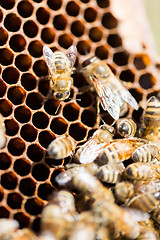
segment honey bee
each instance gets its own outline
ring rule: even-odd
[[[160,166],[158,165],[152,165],[147,163],[143,163],[137,162],[138,163],[129,164],[125,170],[125,174],[129,179],[142,180],[146,180],[156,178],[160,178]]]
[[[1,218],[0,221],[0,237],[2,237],[8,234],[13,233],[19,228],[19,224],[16,220],[10,219]]]
[[[85,61],[82,65],[83,67],[82,72],[84,76],[90,85],[93,86],[100,100],[103,109],[109,113],[112,117],[113,119],[118,120],[120,116],[124,114],[127,110],[128,110],[126,102],[127,103],[132,107],[137,110],[138,109],[138,105],[136,101],[130,93],[121,83],[115,76],[112,72],[109,66],[103,61],[94,56],[94,57],[91,58]]]
[[[79,163],[83,163],[85,164],[93,162],[97,157],[102,150],[105,145],[111,141],[114,133],[114,128],[107,124],[103,124],[105,125],[101,125],[99,129],[95,131],[92,137],[84,144],[78,149],[74,156],[74,160]]]
[[[134,162],[142,162],[147,163],[152,162],[155,158],[159,159],[160,157],[159,153],[159,149],[155,144],[149,143],[150,144],[145,144],[142,146],[141,146],[134,151],[131,158],[132,158]]]
[[[96,161],[97,164],[99,165],[103,165],[109,163],[117,163],[121,161],[121,162],[125,160],[130,158],[135,149],[144,144],[144,140],[139,138],[128,138],[124,139],[117,139],[112,142],[105,147],[103,149],[99,155]]]
[[[69,47],[67,55],[60,51],[56,51],[54,54],[51,49],[46,46],[43,47],[43,54],[46,62],[49,69],[50,75],[50,89],[55,92],[54,93],[53,95],[55,99],[60,101],[68,98],[70,94],[71,87],[73,83],[73,80],[71,76],[73,68],[76,58],[77,48],[73,45]]]
[[[136,133],[137,127],[135,122],[131,119],[119,119],[116,124],[117,131],[122,137],[131,138],[129,137],[134,137]]]
[[[143,119],[142,117],[142,121],[143,129],[142,127],[139,131],[139,136],[153,142],[157,142],[155,141],[159,138],[160,128],[160,102],[155,96],[151,96],[153,97],[149,98],[146,109],[144,110]]]
[[[67,135],[63,136],[62,136],[52,141],[49,145],[46,151],[49,156],[49,157],[59,160],[57,159],[62,159],[66,157],[67,157],[72,154],[76,146],[76,144],[74,140],[68,135],[66,136]]]
[[[2,115],[0,113],[0,149],[4,148],[4,147],[6,143],[6,135],[5,137],[6,130],[4,122],[4,119]]]
[[[117,183],[115,187],[115,194],[118,199],[123,202],[125,202],[129,199],[134,195],[134,187],[133,183],[125,181],[119,183]]]

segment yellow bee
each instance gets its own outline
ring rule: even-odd
[[[129,138],[130,137],[134,137],[136,133],[137,127],[135,122],[131,119],[119,119],[116,124],[117,131],[121,136]]]
[[[113,119],[118,120],[120,116],[124,114],[127,110],[128,110],[126,102],[127,103],[132,107],[137,110],[138,109],[138,105],[136,101],[130,93],[121,83],[115,76],[112,72],[109,66],[103,61],[94,56],[94,57],[91,58],[86,60],[82,65],[83,67],[82,72],[84,76],[90,85],[93,86],[100,100],[103,109],[109,113],[112,117]]]
[[[67,55],[61,51],[57,51],[53,53],[51,49],[46,46],[43,47],[43,54],[46,62],[49,69],[50,77],[50,89],[55,92],[54,93],[53,95],[56,100],[64,100],[68,98],[70,94],[71,87],[73,83],[73,80],[71,76],[73,68],[76,58],[77,48],[73,45],[69,47]]]

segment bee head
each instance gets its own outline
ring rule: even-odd
[[[54,95],[53,95],[55,99],[60,101],[63,100],[67,99],[69,97],[70,93],[70,91],[66,90],[68,91],[60,92],[54,92]]]

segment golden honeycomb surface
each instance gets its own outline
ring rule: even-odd
[[[132,117],[139,125],[141,115],[147,99],[152,95],[159,96],[160,72],[160,66],[150,44],[144,36],[137,38],[133,45],[126,45],[127,36],[124,32],[126,19],[122,19],[121,9],[116,12],[116,1],[102,0],[20,0],[0,0],[0,112],[4,117],[7,139],[6,146],[0,152],[0,217],[13,218],[19,221],[21,227],[31,226],[38,231],[42,208],[47,204],[48,195],[57,187],[54,179],[61,170],[53,166],[67,163],[70,159],[55,161],[51,159],[45,158],[45,151],[50,142],[57,137],[66,133],[73,137],[77,143],[85,141],[97,126],[96,119],[96,95],[86,87],[87,83],[78,69],[73,75],[74,82],[70,98],[62,102],[57,113],[55,113],[59,103],[51,97],[47,98],[47,94],[49,90],[49,82],[46,78],[48,71],[42,52],[43,46],[47,45],[54,51],[58,49],[65,52],[72,44],[76,46],[78,51],[76,66],[79,70],[80,64],[87,58],[95,55],[109,64],[116,76],[126,83],[126,86],[139,104],[138,112],[130,108],[125,116]],[[102,116],[107,123],[111,123],[110,117],[102,111]],[[134,44],[138,43],[138,48]]]

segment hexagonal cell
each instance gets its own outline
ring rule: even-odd
[[[30,73],[24,73],[21,77],[21,83],[24,88],[28,91],[30,91],[36,88],[36,83],[37,85],[35,76]]]
[[[38,83],[38,88],[39,92],[45,96],[46,96],[46,99],[45,104],[47,100],[47,99],[51,97],[50,96],[52,97],[52,92],[49,90],[51,90],[50,87],[50,80],[49,79],[44,77],[45,78],[41,78]]]
[[[50,16],[50,14],[45,8],[41,7],[37,10],[36,15],[37,19],[40,24],[44,25],[48,23]]]
[[[104,14],[102,18],[102,24],[105,28],[110,29],[116,28],[118,23],[118,20],[111,14],[113,13],[107,12],[105,13]]]
[[[128,64],[129,54],[127,51],[123,51],[121,52],[115,53],[113,59],[113,60],[116,64],[120,66],[127,65]]]
[[[4,69],[2,75],[3,80],[7,83],[10,84],[14,84],[18,82],[19,78],[20,75],[18,70],[16,68],[12,67],[8,67]]]
[[[48,126],[49,120],[48,116],[44,113],[42,112],[37,112],[33,114],[32,121],[35,127],[42,129],[44,129]]]
[[[143,96],[144,95],[140,92],[139,91],[138,89],[129,89],[129,91],[136,100],[138,103],[142,100]]]
[[[55,16],[53,20],[53,24],[56,29],[59,30],[64,30],[66,28],[67,24],[67,19],[64,15],[60,14],[56,16]]]
[[[0,207],[0,218],[9,218],[9,216],[10,212],[4,207]]]
[[[39,133],[39,143],[43,146],[41,147],[47,148],[48,146],[51,142],[52,141],[55,139],[55,136],[48,131],[43,131]]]
[[[5,66],[12,64],[13,60],[13,55],[12,51],[7,48],[4,48],[0,49],[0,64],[4,65]]]
[[[25,148],[25,144],[22,139],[21,139],[17,137],[18,138],[14,138],[10,139],[9,143],[8,144],[8,149],[11,154],[15,156],[19,156],[20,155],[24,152]]]
[[[69,2],[68,2],[66,7],[66,11],[69,16],[74,16],[74,17],[78,15],[79,13],[80,8],[78,4],[76,2],[72,1],[71,1]]]
[[[106,8],[110,5],[110,1],[108,0],[103,1],[101,0],[97,0],[97,2],[98,6],[102,8]]]
[[[103,33],[101,29],[97,27],[94,27],[90,29],[89,34],[90,39],[94,42],[97,42],[101,40],[103,36]]]
[[[6,30],[4,28],[0,27],[0,46],[2,46],[7,42],[8,38],[8,34]]]
[[[122,40],[119,34],[110,34],[108,37],[107,41],[110,46],[114,48],[122,46]]]
[[[62,2],[62,0],[48,0],[47,3],[50,9],[51,8],[53,10],[57,10],[61,8]]]
[[[76,124],[71,124],[69,128],[69,135],[71,135],[76,141],[80,141],[84,139],[86,137],[87,129],[80,123],[74,123]]]
[[[7,119],[5,120],[6,134],[10,136],[12,136],[16,135],[19,129],[19,126],[17,122],[12,118],[13,119]]]
[[[70,35],[65,33],[65,34],[60,35],[58,41],[59,45],[64,48],[67,49],[73,44],[73,40]]]
[[[68,124],[65,120],[65,119],[61,117],[57,117],[53,119],[50,125],[50,129],[55,133],[60,135],[65,133],[67,129],[68,125]]]
[[[16,188],[17,184],[17,179],[16,175],[12,172],[11,171],[6,173],[5,173],[1,175],[1,185],[6,189],[11,190]]]
[[[34,165],[34,166],[32,170],[32,176],[38,181],[46,181],[44,180],[48,179],[49,173],[49,169],[46,165],[42,164],[38,164]]]
[[[90,127],[93,127],[95,125],[97,117],[96,112],[94,112],[90,110],[84,110],[81,115],[81,121],[86,125]]]
[[[151,73],[148,73],[141,75],[139,81],[140,86],[144,89],[149,89],[153,87],[156,83],[156,79]]]
[[[78,20],[77,21],[73,21],[73,23],[71,25],[71,32],[77,37],[79,37],[83,35],[84,33],[85,27],[83,23],[81,22],[83,21]]]
[[[79,106],[83,107],[87,107],[91,105],[93,100],[92,99],[91,94],[88,92],[84,92],[83,94],[80,94],[76,95],[76,98],[81,100],[76,102],[80,105]]]
[[[82,40],[77,43],[77,48],[78,52],[82,55],[87,55],[91,50],[91,46],[88,41]]]
[[[89,7],[90,8],[86,8],[84,13],[84,17],[87,22],[94,22],[96,19],[97,15],[97,11],[93,8]]]
[[[129,69],[125,70],[120,73],[120,79],[126,82],[134,82],[134,79],[135,75],[133,71]]]
[[[48,200],[49,196],[50,196],[54,189],[55,188],[48,183],[44,183],[44,184],[39,185],[38,190],[38,195],[41,199],[46,200]]]
[[[18,69],[23,72],[24,71],[26,71],[30,69],[32,62],[31,57],[29,55],[25,54],[22,54],[18,55],[15,59],[15,64]]]
[[[43,103],[43,99],[42,95],[36,92],[33,92],[28,94],[26,99],[26,103],[28,106],[29,107],[34,110],[37,110],[41,108]]]
[[[37,40],[30,42],[29,47],[28,45],[28,50],[31,55],[32,56],[36,58],[38,58],[42,56],[43,52],[43,47],[41,42]]]
[[[1,170],[5,170],[9,168],[11,164],[11,160],[10,156],[6,153],[1,152],[0,155],[0,168]]]
[[[19,30],[21,25],[21,20],[15,13],[11,13],[7,15],[6,16],[4,20],[4,25],[5,27],[8,31],[15,32]]]
[[[55,33],[54,30],[48,27],[44,27],[46,28],[43,28],[41,34],[41,39],[45,42],[43,43],[49,44],[53,42],[54,42],[55,37]]]
[[[9,116],[12,112],[12,104],[8,101],[4,99],[3,99],[1,100],[0,101],[0,113],[5,117]]]
[[[21,208],[22,200],[23,200],[22,196],[18,193],[14,192],[15,193],[9,193],[7,199],[7,203],[10,208],[15,209],[20,209]]]
[[[35,62],[33,66],[33,70],[38,77],[45,76],[49,75],[48,74],[48,69],[46,64],[44,60],[39,60],[35,61]]]
[[[16,173],[21,176],[25,176],[29,174],[30,172],[31,167],[30,163],[27,159],[23,158],[19,159],[17,159],[14,163],[14,164],[13,168]]]
[[[24,0],[18,3],[20,4],[17,5],[17,9],[19,14],[20,15],[24,18],[30,17],[32,15],[33,11],[33,9],[34,9],[32,5],[29,1]]]
[[[19,212],[14,215],[14,219],[18,221],[20,225],[20,228],[23,228],[28,227],[30,220],[30,219],[26,214],[22,212]]]
[[[31,116],[31,112],[30,109],[25,106],[21,106],[17,107],[14,111],[14,115],[17,121],[19,121],[21,123],[26,123],[30,120]]]
[[[68,104],[64,106],[63,111],[63,116],[69,121],[74,121],[78,119],[79,113],[79,108],[76,104],[72,103],[70,104]]]
[[[6,9],[7,10],[8,10],[13,8],[15,4],[15,0],[9,0],[3,1],[4,0],[0,1],[0,3],[1,7]]]
[[[37,130],[30,124],[25,124],[27,125],[23,125],[20,132],[21,137],[26,141],[31,142],[32,142],[36,139],[37,135]]]
[[[23,30],[26,36],[30,38],[34,38],[38,33],[38,27],[35,23],[34,21],[30,20],[29,20],[25,22],[23,26]]]
[[[35,193],[36,186],[36,182],[31,178],[24,178],[20,181],[19,188],[19,189],[24,195],[29,196],[33,196]]]
[[[29,144],[27,151],[27,155],[31,161],[32,160],[34,162],[38,162],[42,160],[40,159],[42,159],[44,155],[43,150],[38,144],[31,144],[30,146]]]
[[[146,68],[150,63],[151,61],[148,55],[146,54],[137,54],[134,59],[134,63],[135,67],[139,70]]]
[[[26,41],[24,37],[20,34],[17,34],[13,35],[10,39],[9,44],[13,51],[16,52],[20,52],[24,50],[26,46]]]
[[[26,94],[25,90],[21,87],[20,86],[16,86],[14,87],[10,87],[7,94],[8,99],[14,104],[17,105],[23,103],[25,99]]]
[[[6,92],[7,87],[3,80],[0,79],[0,97],[3,97]]]
[[[42,200],[41,200],[37,198],[30,198],[32,199],[28,199],[25,204],[25,208],[26,212],[32,215],[37,215],[41,213],[43,206],[44,205]]]
[[[103,60],[103,59],[107,59],[108,57],[108,50],[107,46],[103,45],[99,46],[95,49],[95,55],[99,58]]]

